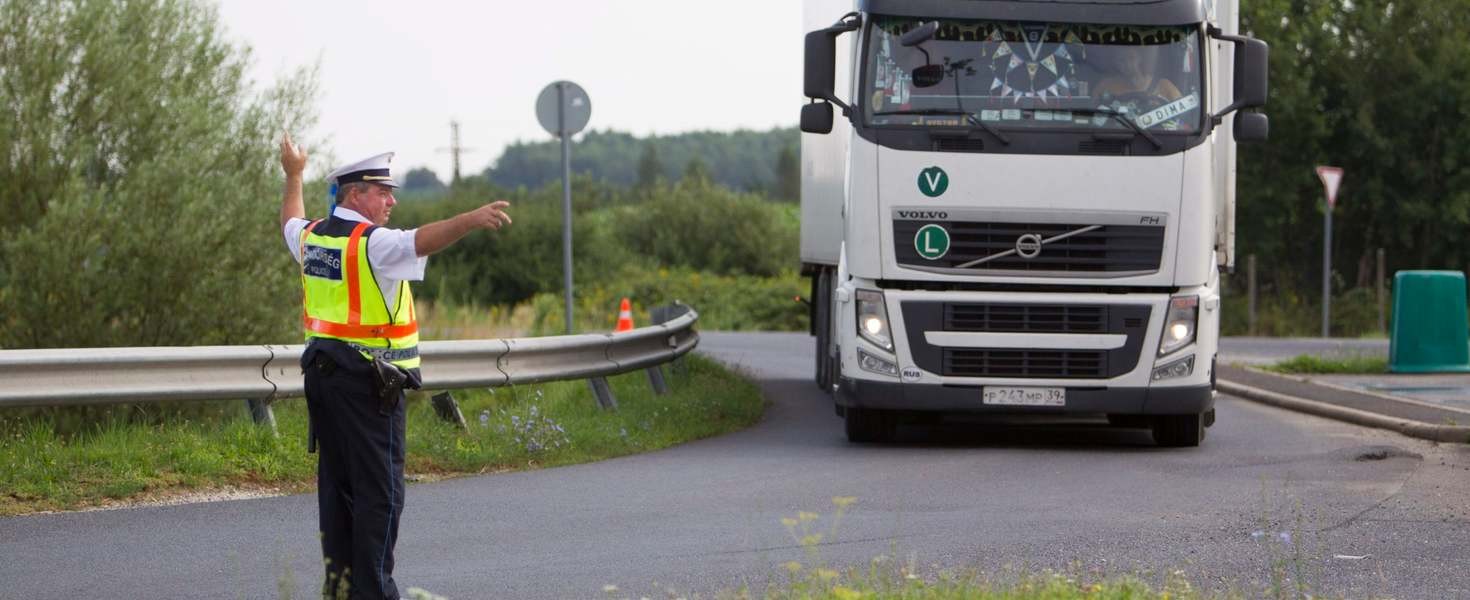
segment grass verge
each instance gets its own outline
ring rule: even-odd
[[[0,414],[0,517],[49,510],[67,510],[165,498],[202,490],[259,490],[297,493],[313,488],[316,457],[305,452],[307,419],[304,399],[292,399],[274,403],[279,436],[253,424],[242,401],[225,403],[182,419],[138,419],[135,412],[113,411],[106,420],[86,425],[66,424],[35,411]],[[688,355],[679,369],[664,367],[671,394],[654,396],[643,370],[609,378],[620,406],[616,412],[599,410],[585,381],[554,382],[542,385],[456,391],[454,395],[469,425],[466,431],[437,418],[426,393],[409,397],[406,471],[414,479],[537,468],[587,462],[658,449],[743,428],[758,421],[765,405],[755,384],[706,357]]]
[[[1289,374],[1375,374],[1388,372],[1387,358],[1360,356],[1341,358],[1324,358],[1308,355],[1300,355],[1293,358],[1278,362],[1264,368],[1270,371]]]

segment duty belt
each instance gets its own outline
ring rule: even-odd
[[[348,344],[354,349],[370,356],[390,362],[411,359],[419,356],[419,351],[417,346],[406,348],[398,348],[394,349],[369,347],[356,344]]]

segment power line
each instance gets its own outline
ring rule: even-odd
[[[458,183],[461,178],[461,153],[474,152],[474,148],[465,148],[461,146],[460,129],[459,122],[455,120],[450,120],[451,134],[451,145],[446,148],[441,147],[435,150],[438,152],[449,152],[451,155],[453,168],[452,177],[452,183]]]

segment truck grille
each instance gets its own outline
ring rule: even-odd
[[[1014,252],[1019,237],[1032,233],[1044,240],[1090,227],[1086,224],[970,222],[956,221],[940,223],[950,234],[949,251],[939,259],[929,260],[920,256],[913,242],[919,229],[931,222],[922,220],[894,220],[894,240],[897,262],[902,265],[930,269],[958,269],[982,271],[1010,271],[1024,273],[1049,274],[1091,273],[1100,274],[1149,273],[1159,270],[1163,249],[1165,228],[1161,226],[1133,225],[1100,225],[1095,229],[1043,244],[1038,255],[1028,259]],[[968,268],[960,265],[1008,251],[1012,252]]]
[[[1024,304],[1013,302],[972,302],[902,301],[900,305],[911,356],[919,368],[946,376],[968,377],[1077,379],[1105,379],[1127,374],[1138,364],[1149,324],[1150,306],[1134,304]],[[925,333],[930,331],[1016,333],[1125,334],[1127,339],[1122,347],[1110,350],[1068,349],[943,347],[929,344]]]
[[[993,349],[945,348],[943,352],[943,375],[950,376],[1037,378],[1101,378],[1106,377],[1108,357],[1106,351],[1090,351]]]
[[[944,331],[992,332],[1079,333],[1106,333],[1108,321],[1107,307],[1096,305],[1040,305],[1018,304],[971,304],[945,303],[944,308]]]

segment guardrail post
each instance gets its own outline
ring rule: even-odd
[[[445,421],[456,425],[462,430],[467,430],[467,425],[461,411],[452,395],[448,390],[432,396],[431,400],[436,413],[439,417]]]
[[[255,424],[260,425],[268,426],[274,435],[277,431],[276,422],[271,405],[269,400],[261,399],[248,399],[247,402],[248,409]]]
[[[588,379],[588,383],[598,403],[599,407],[605,410],[617,410],[617,403],[606,377],[595,377]]]
[[[668,393],[668,389],[662,372],[660,366],[656,365],[646,369],[647,375],[651,386],[656,395],[664,395]]]

